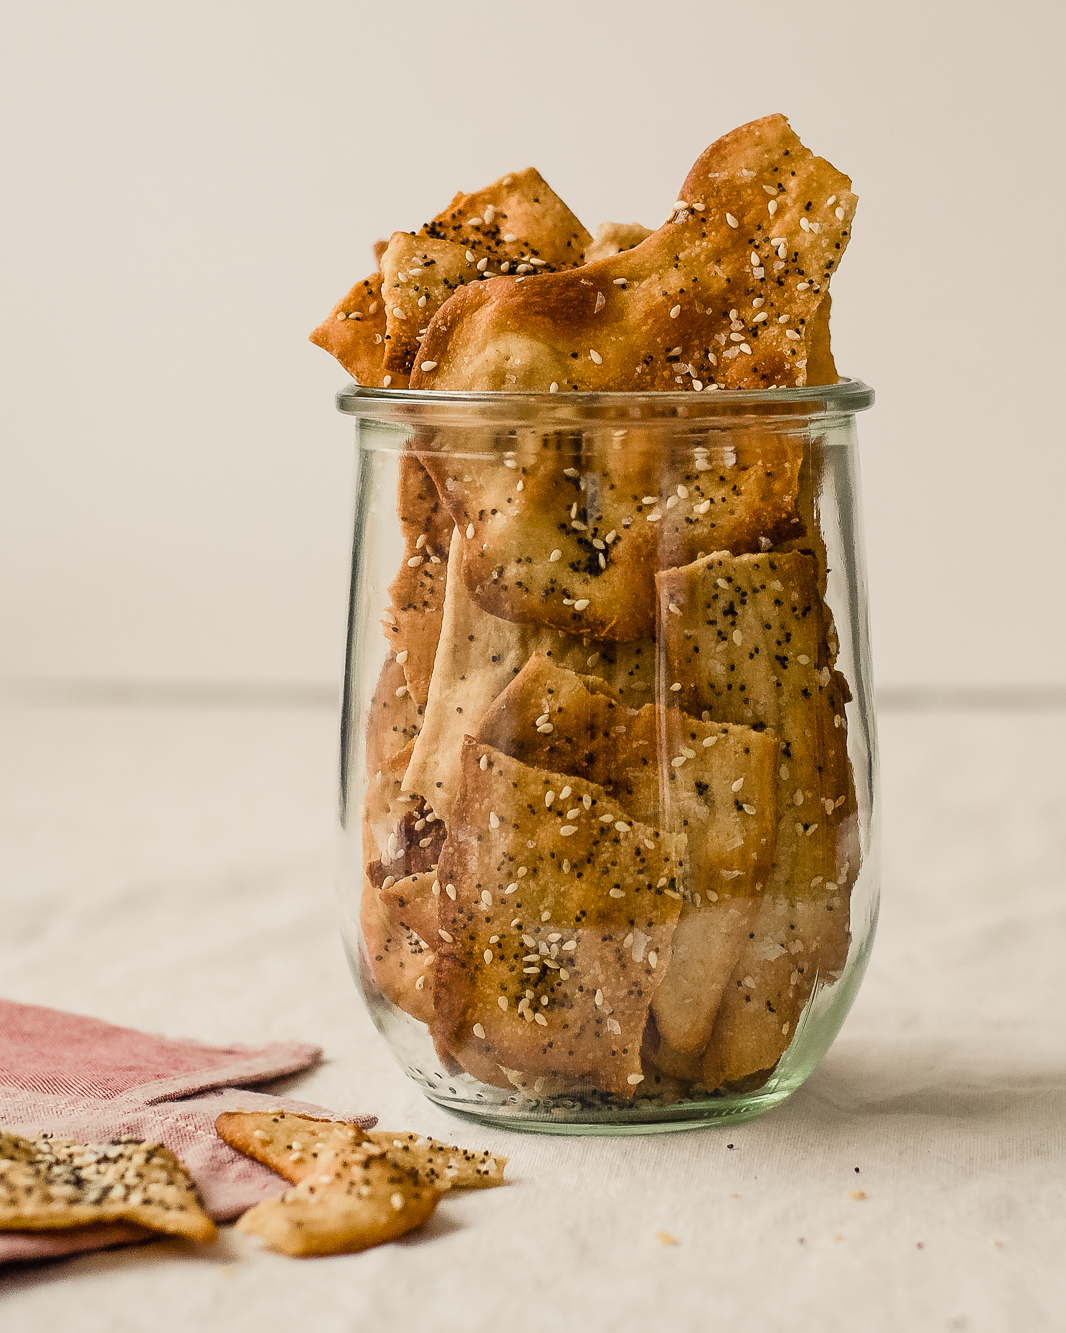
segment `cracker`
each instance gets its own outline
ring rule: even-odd
[[[277,1199],[267,1199],[246,1212],[236,1223],[237,1230],[262,1237],[272,1249],[297,1257],[357,1252],[395,1239],[424,1224],[434,1211],[441,1195],[436,1189],[422,1185],[416,1170],[395,1164],[380,1146],[365,1142],[348,1150],[322,1154],[314,1172]]]
[[[365,1131],[357,1124],[279,1112],[228,1112],[216,1117],[215,1130],[227,1144],[260,1162],[295,1184],[321,1172],[319,1163],[327,1157],[345,1154],[361,1144],[372,1143],[383,1149],[396,1166],[416,1169],[422,1183],[443,1190],[454,1188],[486,1188],[502,1184],[507,1158],[451,1145],[429,1137],[401,1131]]]
[[[277,1110],[266,1112],[223,1112],[215,1120],[216,1133],[231,1147],[265,1165],[292,1183],[297,1183],[319,1170],[320,1161],[339,1153],[343,1154],[368,1141],[368,1133],[357,1124],[307,1116]]]
[[[375,272],[354,286],[333,308],[328,316],[310,335],[310,341],[330,352],[360,385],[379,387],[406,388],[409,383],[408,374],[397,371],[388,372],[384,364],[386,327],[386,318],[381,289],[382,276]]]
[[[591,243],[585,251],[584,262],[591,263],[633,248],[652,234],[652,230],[638,223],[621,223],[605,222],[600,224]]]
[[[626,704],[639,704],[654,696],[655,646],[649,639],[622,645],[596,643],[543,626],[527,627],[487,614],[472,600],[458,571],[462,556],[458,535],[452,541],[442,627],[422,728],[415,743],[403,782],[405,791],[426,794],[436,812],[447,819],[459,785],[460,754],[465,734],[473,735],[492,700],[517,676],[531,656],[539,654],[580,671],[593,672],[611,684]]]
[[[632,714],[602,685],[557,667],[545,658],[534,657],[487,711],[476,738],[534,766],[580,776],[604,786],[632,817],[688,836],[684,868],[684,902],[663,979],[652,1006],[661,1037],[679,1053],[697,1056],[708,1043],[723,990],[731,975],[756,908],[751,899],[761,893],[770,870],[777,827],[776,738],[768,732],[704,721],[649,704]]]
[[[435,1035],[463,1066],[483,1077],[488,1064],[537,1076],[589,1080],[593,1086],[629,1098],[642,1080],[640,1044],[650,1004],[660,980],[659,958],[667,953],[681,904],[679,873],[686,839],[629,819],[601,786],[532,768],[470,738],[464,743],[462,784],[438,870],[441,884]]]
[[[691,169],[670,220],[635,248],[573,270],[526,282],[506,276],[459,290],[431,320],[411,381],[416,388],[547,391],[554,382],[562,391],[677,390],[679,370],[667,351],[681,345],[682,385],[733,388],[793,387],[813,382],[809,355],[822,344],[820,308],[831,276],[848,242],[855,205],[849,179],[804,147],[781,115],[773,115],[738,128],[709,147]]]
[[[848,753],[842,678],[829,667],[823,603],[818,592],[816,559],[799,551],[759,556],[717,554],[659,575],[664,645],[668,674],[682,708],[729,722],[767,725],[777,736],[781,751],[778,764],[779,820],[775,858],[766,891],[779,897],[821,893],[823,884],[848,884],[858,868],[855,840],[856,808]]]
[[[508,1159],[485,1151],[473,1151],[410,1132],[371,1130],[368,1136],[371,1141],[385,1148],[392,1162],[415,1169],[423,1183],[441,1190],[471,1188],[491,1188],[504,1184],[504,1170]]]
[[[655,634],[655,570],[681,565],[712,551],[752,552],[767,549],[801,530],[796,507],[802,451],[801,439],[737,432],[728,438],[696,435],[690,452],[682,457],[649,428],[570,437],[524,432],[472,466],[469,436],[441,431],[420,455],[451,513],[463,546],[462,576],[473,599],[493,615],[526,624],[540,624],[609,641],[635,641]]]
[[[420,340],[437,309],[461,286],[510,272],[531,276],[581,264],[590,235],[534,168],[506,176],[474,194],[460,194],[418,234],[395,232],[381,260],[383,301],[386,313],[384,369],[410,373],[418,353]]]
[[[364,952],[362,956],[374,987],[391,1002],[420,1022],[431,1024],[434,1010],[434,973],[435,953],[431,941],[435,939],[435,904],[432,887],[437,885],[437,875],[435,869],[396,880],[390,874],[379,887],[375,883],[375,876],[366,875],[360,909],[360,921]],[[416,920],[420,929],[409,923]]]
[[[49,1231],[120,1222],[132,1223],[154,1232],[210,1243],[217,1238],[216,1227],[203,1210],[195,1184],[181,1161],[168,1149],[156,1143],[125,1139],[112,1143],[89,1145],[44,1134],[26,1138],[0,1131],[0,1231]]]
[[[818,590],[818,564],[814,555],[796,551],[758,556],[715,555],[659,576],[667,667],[683,706],[736,722],[765,723],[775,731],[780,745],[777,768],[779,818],[773,862],[763,903],[722,999],[707,1056],[706,1079],[721,1068],[720,1082],[737,1082],[772,1068],[788,1045],[815,978],[810,967],[786,967],[782,950],[798,930],[808,957],[818,956],[822,972],[833,978],[844,965],[848,946],[848,893],[859,867],[855,790],[847,752],[843,678],[831,668],[825,608]],[[815,930],[793,919],[796,913],[814,913]]]
[[[417,798],[403,792],[402,782],[422,720],[422,711],[410,694],[402,666],[391,653],[383,666],[367,713],[365,759],[367,790],[364,808],[364,845],[368,860],[372,860],[386,850],[389,836]]]
[[[443,614],[448,555],[453,525],[450,515],[442,504],[430,475],[412,454],[403,454],[399,461],[397,514],[404,543],[404,555],[398,572],[388,590],[390,605],[381,622],[385,636],[403,669],[405,681],[416,704],[425,705]]]
[[[775,1066],[795,1034],[796,1026],[818,975],[833,982],[847,946],[848,906],[844,892],[797,900],[774,895],[763,897],[718,1010],[712,1037],[703,1058],[703,1082],[708,1089],[741,1082]]]

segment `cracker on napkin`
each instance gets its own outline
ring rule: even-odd
[[[319,1163],[326,1156],[346,1153],[361,1144],[372,1143],[383,1149],[396,1165],[417,1170],[422,1183],[443,1190],[451,1188],[487,1188],[504,1183],[504,1170],[508,1159],[487,1152],[470,1150],[425,1136],[403,1131],[364,1130],[356,1124],[308,1117],[279,1110],[267,1113],[240,1112],[224,1113],[216,1119],[216,1129],[222,1139],[242,1153],[254,1158],[295,1184],[320,1172]]]
[[[193,1179],[175,1154],[160,1144],[129,1139],[103,1144],[85,1144],[44,1134],[23,1137],[0,1131],[0,1231],[50,1231],[125,1221],[155,1232],[209,1243],[217,1238],[216,1226],[204,1212]]]

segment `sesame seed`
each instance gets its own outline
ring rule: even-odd
[[[489,764],[487,753],[480,758],[479,765],[481,771],[487,771]]]
[[[428,299],[426,295],[422,295],[422,296],[418,298],[417,305],[421,308],[426,305]]]
[[[731,341],[741,343],[744,339],[744,335],[738,332],[734,332],[729,335]]]
[[[684,756],[677,756],[671,760],[672,766],[676,768],[683,766],[686,761]]]
[[[500,824],[499,818],[495,811],[490,811],[489,818],[490,827],[494,830],[498,829]]]
[[[490,964],[493,960],[493,954],[491,950],[487,948],[484,952],[483,957],[486,964]]]
[[[613,280],[614,285],[623,285],[623,286],[627,283],[627,279],[624,277],[620,277]]]
[[[589,354],[595,365],[602,365],[602,358],[598,352],[594,349],[590,349]]]
[[[515,234],[511,233],[505,233],[502,239],[506,243],[513,243],[517,238]]]
[[[691,385],[693,391],[698,392],[702,392],[704,385],[702,381],[698,379],[693,379]]]
[[[537,727],[538,732],[542,734],[551,734],[554,730],[554,726],[550,723],[546,723]]]
[[[438,363],[435,361],[427,360],[420,363],[420,370],[424,372],[429,372],[437,368]]]
[[[730,227],[735,229],[739,227],[739,221],[731,214],[727,212],[725,216],[727,223]]]
[[[785,328],[785,337],[791,340],[801,340],[801,334],[795,330],[790,328]]]
[[[449,943],[453,942],[453,936],[443,929],[438,929],[438,934],[444,941]]]
[[[745,342],[740,344],[739,351],[747,355],[752,355],[752,351],[750,345]]]
[[[396,1191],[390,1197],[390,1201],[393,1208],[398,1211],[402,1210],[404,1206],[404,1199],[402,1193]]]
[[[385,375],[383,379],[383,387],[388,388],[391,384],[392,379],[391,375]]]
[[[644,1080],[644,1075],[640,1074],[632,1074],[627,1077],[627,1082],[631,1085],[635,1086]]]
[[[617,821],[614,826],[617,831],[624,833],[630,832],[630,826],[626,823],[622,821]]]
[[[810,225],[806,217],[807,216],[800,216],[800,226],[802,230],[806,231],[810,231]]]
[[[756,807],[752,805],[748,804],[744,804],[742,808],[747,814],[752,815],[756,815]]]
[[[563,475],[572,478],[577,478],[580,474],[577,468],[569,467],[564,470]]]
[[[678,318],[681,312],[681,307],[679,304],[672,307],[669,312],[670,318],[674,319]]]
[[[800,291],[806,291],[810,286],[810,282],[802,282],[797,285],[796,291]]]
[[[753,267],[758,267],[761,261],[757,252],[753,251],[750,255],[750,260]]]
[[[680,682],[674,682],[670,687],[671,692],[676,692],[680,691],[682,687]]]
[[[533,1017],[539,1026],[548,1026],[547,1020],[542,1013],[536,1012]]]
[[[410,568],[415,568],[419,566],[423,563],[423,557],[419,556],[415,556],[407,559],[407,566]]]
[[[395,697],[399,698],[404,696],[407,692],[408,686],[404,685],[397,688],[395,692]]]
[[[757,323],[764,321],[768,318],[768,312],[764,311],[760,311],[754,318],[752,322]]]
[[[488,265],[488,259],[484,257],[478,261],[477,260],[476,267],[477,271],[484,272]]]
[[[485,1039],[485,1029],[479,1022],[473,1026],[474,1035],[481,1039]]]
[[[648,963],[653,969],[657,967],[657,951],[650,951],[647,957]]]
[[[549,393],[557,393],[559,390],[559,384],[553,380],[549,386]]]
[[[743,637],[742,633],[739,629],[735,629],[732,634],[732,639],[735,644],[739,646],[743,642]]]
[[[499,1007],[505,1012],[508,1008],[508,1000],[506,996],[499,996],[497,1002]]]
[[[456,900],[456,890],[454,884],[448,883],[445,887],[445,891],[448,897],[452,900]]]
[[[577,832],[578,830],[576,825],[563,825],[559,831],[561,837],[568,837]]]
[[[535,724],[536,726],[542,725],[549,720],[549,713],[544,713],[537,718]]]
[[[466,537],[469,539],[473,538],[475,531],[474,525],[471,523],[467,525],[466,532]]]
[[[771,217],[775,215],[778,207],[776,199],[774,200],[770,200],[767,205],[768,212]]]
[[[837,219],[843,221],[846,215],[845,210],[842,206],[838,206],[835,210],[835,215]]]
[[[582,611],[588,607],[590,599],[586,598],[582,598],[574,601],[574,610],[579,612]]]

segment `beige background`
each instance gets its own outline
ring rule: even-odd
[[[591,228],[605,217],[660,223],[694,157],[715,136],[751,117],[784,109],[805,141],[851,174],[862,201],[854,243],[834,289],[837,363],[876,386],[879,405],[861,421],[876,664],[882,686],[1064,683],[1065,639],[1057,562],[1066,474],[1057,401],[1063,351],[1061,6],[909,0],[877,8],[815,0],[802,5],[646,4],[551,0],[539,5],[310,3],[51,3],[6,6],[0,120],[4,127],[0,556],[1,672],[17,678],[286,683],[330,690],[340,674],[352,477],[350,426],[332,413],[331,395],[347,378],[305,335],[353,280],[369,271],[371,241],[397,228],[416,228],[460,187],[473,190],[506,170],[535,163]]]

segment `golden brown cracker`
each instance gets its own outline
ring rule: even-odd
[[[443,431],[420,454],[454,520],[463,548],[462,576],[474,601],[497,617],[612,641],[634,641],[655,635],[655,570],[686,564],[702,552],[766,550],[800,530],[795,506],[803,448],[799,437],[717,432],[699,436],[683,455],[655,431],[630,428],[587,435],[523,432],[503,442],[511,447],[471,460],[469,436]]]
[[[389,1001],[418,1021],[429,1024],[433,1021],[435,950],[415,931],[399,923],[390,912],[370,876],[366,876],[360,907],[360,922],[363,944],[362,962],[366,970],[366,980]]]
[[[422,1183],[439,1189],[490,1188],[504,1185],[504,1172],[508,1159],[488,1152],[471,1150],[448,1144],[429,1137],[409,1132],[375,1130],[368,1133],[369,1140],[385,1148],[392,1162],[415,1169]]]
[[[825,883],[849,884],[859,868],[854,848],[855,800],[846,740],[842,679],[829,667],[825,622],[814,557],[798,552],[757,556],[712,555],[681,569],[665,571],[659,577],[666,662],[680,705],[692,713],[707,710],[711,717],[736,723],[763,724],[776,734],[780,747],[778,766],[779,820],[775,858],[766,892],[794,898],[821,892]]]
[[[53,1231],[124,1221],[154,1232],[205,1242],[216,1240],[216,1227],[203,1210],[195,1184],[176,1154],[159,1144],[130,1139],[101,1144],[86,1144],[45,1134],[27,1138],[0,1131],[0,1231]]]
[[[774,895],[765,896],[753,921],[718,1010],[713,1032],[703,1060],[704,1084],[709,1088],[738,1083],[761,1071],[771,1071],[795,1035],[796,1026],[818,976],[826,977],[827,964],[840,959],[840,945],[847,939],[847,895],[842,893],[822,894],[797,900]]]
[[[629,819],[601,786],[532,768],[470,738],[464,743],[462,784],[438,870],[441,882],[436,1037],[464,1066],[488,1062],[535,1077],[587,1078],[596,1087],[630,1098],[642,1080],[640,1045],[649,1006],[659,981],[659,955],[667,950],[681,904],[679,873],[685,839]]]
[[[301,1115],[277,1109],[265,1112],[225,1112],[216,1117],[215,1128],[220,1137],[234,1149],[264,1164],[294,1184],[319,1170],[319,1164],[325,1157],[346,1152],[368,1140],[367,1133],[358,1124]]]
[[[670,221],[633,249],[531,283],[505,276],[457,291],[430,323],[419,353],[428,370],[414,369],[414,387],[456,390],[570,390],[595,391],[794,387],[809,383],[812,331],[817,352],[823,338],[817,310],[850,236],[855,201],[848,178],[805,148],[781,115],[773,115],[740,127],[710,146],[692,166]],[[680,344],[682,371],[667,351]]]
[[[383,301],[386,314],[385,369],[409,373],[419,357],[419,344],[434,313],[460,286],[510,272],[530,276],[580,264],[590,235],[534,169],[510,174],[474,194],[460,194],[418,234],[395,232],[381,260]]]
[[[408,374],[397,371],[388,372],[384,365],[386,326],[386,316],[381,290],[381,273],[374,273],[355,285],[333,308],[328,316],[310,335],[310,341],[330,352],[361,386],[407,388],[409,383]]]
[[[541,626],[526,627],[488,614],[473,602],[458,571],[462,556],[458,535],[453,537],[442,627],[422,728],[415,744],[403,784],[406,792],[425,793],[434,810],[446,819],[458,789],[461,746],[465,735],[474,735],[491,701],[518,675],[529,658],[538,654],[606,680],[627,704],[642,703],[654,696],[655,647],[649,639],[621,645],[597,643]]]
[[[412,699],[421,706],[426,702],[443,612],[449,548],[453,527],[450,515],[441,502],[432,479],[415,456],[406,453],[400,457],[397,513],[404,542],[404,553],[400,568],[389,589],[390,606],[381,623],[386,637],[402,668]]]
[[[416,1170],[395,1164],[379,1145],[365,1143],[346,1151],[322,1155],[317,1164],[318,1169],[277,1199],[267,1199],[246,1212],[236,1223],[237,1230],[262,1237],[272,1249],[297,1257],[355,1252],[394,1240],[423,1224],[432,1214],[441,1196],[436,1189],[422,1185]]]
[[[410,694],[402,665],[391,652],[383,666],[367,712],[365,762],[367,788],[363,816],[365,860],[371,862],[387,849],[388,837],[419,798],[403,792],[402,782],[422,720],[422,710]]]

